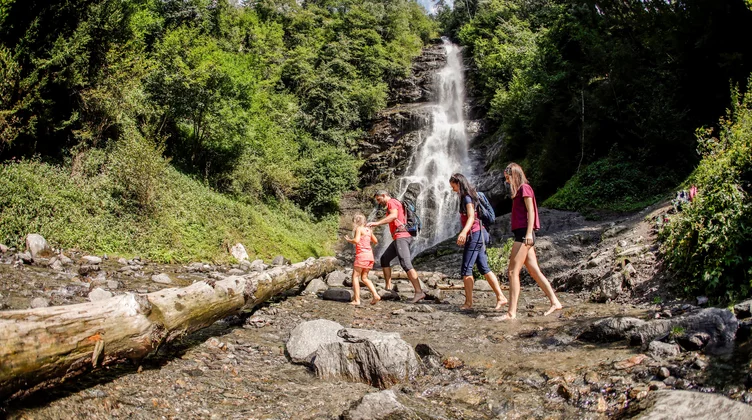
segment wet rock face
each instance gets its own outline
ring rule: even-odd
[[[676,418],[718,418],[721,412],[723,419],[747,419],[752,418],[752,409],[749,405],[732,400],[723,396],[689,391],[666,391],[657,391],[644,405],[647,409],[638,417],[642,420]]]

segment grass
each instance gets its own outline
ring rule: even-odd
[[[337,223],[335,215],[318,221],[290,203],[259,203],[251,205],[213,191],[201,183],[180,173],[168,165],[155,188],[154,201],[148,212],[119,196],[111,175],[105,172],[90,176],[73,174],[69,168],[31,160],[0,165],[0,243],[22,249],[24,236],[29,233],[40,233],[54,246],[127,257],[136,255],[160,262],[212,261],[217,262],[231,261],[226,246],[242,242],[252,258],[268,259],[280,254],[296,262],[311,256],[332,255]]]

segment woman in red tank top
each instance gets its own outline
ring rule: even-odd
[[[512,230],[515,236],[515,240],[510,256],[508,271],[510,286],[510,295],[508,312],[502,319],[516,319],[517,308],[520,291],[520,271],[524,264],[530,274],[549,299],[551,304],[550,308],[543,314],[545,316],[563,308],[555,294],[549,282],[540,269],[534,247],[535,239],[534,231],[540,228],[537,205],[532,187],[528,183],[522,168],[517,163],[511,163],[504,169],[504,175],[511,188],[513,203],[511,217]]]
[[[364,283],[372,294],[371,305],[375,304],[381,300],[380,296],[372,283],[368,278],[369,271],[373,268],[374,262],[374,257],[371,245],[372,241],[375,245],[378,241],[371,229],[365,226],[366,220],[365,215],[357,213],[353,218],[353,239],[346,235],[344,239],[355,245],[356,248],[352,279],[353,295],[352,305],[360,305],[360,281]]]

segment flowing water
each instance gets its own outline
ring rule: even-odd
[[[423,225],[422,230],[413,243],[412,252],[416,254],[456,234],[460,229],[456,194],[450,188],[449,179],[452,174],[459,172],[467,176],[472,176],[468,148],[468,137],[465,126],[464,113],[465,92],[462,55],[459,47],[445,38],[443,40],[447,58],[446,66],[436,73],[434,84],[434,95],[436,102],[430,106],[429,124],[424,131],[425,139],[416,150],[409,164],[404,177],[399,180],[398,198],[410,197],[414,200]],[[387,231],[385,239],[387,243],[391,240]]]

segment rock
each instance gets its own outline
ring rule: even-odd
[[[125,265],[129,264],[128,263],[126,259],[122,257],[117,260],[118,264]]]
[[[447,369],[455,369],[464,367],[464,362],[460,359],[454,356],[449,356],[442,361],[443,366]]]
[[[747,318],[752,317],[752,299],[750,299],[739,303],[734,306],[734,310],[735,316],[739,319],[743,319]]]
[[[623,250],[617,254],[617,258],[622,258],[626,257],[635,256],[641,254],[646,248],[646,247],[639,245],[638,245]]]
[[[343,414],[342,418],[348,420],[394,419],[409,418],[409,409],[403,405],[398,401],[395,393],[391,390],[386,390],[378,392],[367,394],[350,409]]]
[[[662,390],[653,393],[644,401],[640,403],[638,408],[643,410],[639,417],[643,420],[674,419],[707,419],[722,418],[726,420],[744,420],[752,418],[752,407],[743,403],[735,401],[721,395],[688,391]]]
[[[329,273],[326,278],[326,283],[331,287],[341,287],[345,286],[345,281],[349,278],[344,272],[339,270],[336,270]]]
[[[614,318],[607,318],[596,321],[576,338],[579,340],[594,342],[609,342],[618,341],[629,337],[632,330],[637,327],[645,324],[646,322],[637,318],[625,317],[616,317]]]
[[[195,262],[193,263],[192,263],[187,266],[187,270],[190,272],[203,272],[204,270],[204,264],[199,262]]]
[[[697,304],[697,306],[705,306],[708,302],[709,299],[707,297],[703,296],[700,296],[696,298]]]
[[[287,259],[283,256],[280,255],[275,257],[272,261],[272,265],[275,266],[281,266],[286,265],[290,263],[290,260]]]
[[[649,389],[649,388],[642,386],[638,386],[633,388],[629,391],[629,398],[633,400],[639,401],[643,399],[648,395]]]
[[[233,247],[230,248],[230,253],[238,262],[246,260],[249,260],[249,257],[244,246],[240,243],[236,243]]]
[[[90,265],[86,264],[78,267],[78,273],[83,276],[95,272],[99,271],[100,269],[99,265]]]
[[[65,266],[70,265],[73,263],[72,259],[61,253],[58,256],[59,259],[61,263]]]
[[[258,259],[251,262],[249,268],[250,271],[254,271],[259,272],[263,271],[267,269],[267,265],[260,259]]]
[[[475,281],[474,283],[473,290],[476,291],[492,291],[492,289],[489,283],[485,279],[483,280]]]
[[[640,364],[649,357],[643,354],[639,354],[633,357],[614,363],[614,367],[620,370],[627,369]]]
[[[310,281],[306,287],[302,294],[312,294],[314,295],[319,293],[328,289],[328,285],[320,278],[317,278]]]
[[[353,297],[353,293],[351,289],[339,288],[330,288],[325,290],[322,296],[322,299],[327,300],[337,301],[344,302],[348,302],[352,301]],[[360,294],[363,295],[363,293]]]
[[[338,336],[344,339],[344,342],[335,342],[323,345],[316,351],[312,361],[315,372],[320,378],[337,378],[366,383],[383,389],[414,377],[422,371],[421,363],[412,347],[400,337],[399,333],[384,333],[376,331],[357,329],[343,329],[338,332]]]
[[[600,266],[605,262],[609,260],[609,258],[607,255],[603,255],[592,259],[587,262],[587,266],[588,268],[592,268]]]
[[[324,319],[308,321],[300,324],[293,329],[286,344],[286,352],[294,363],[310,364],[315,353],[321,346],[333,343],[344,342],[344,339],[337,335],[338,331],[343,329],[344,327],[336,322]]]
[[[34,260],[33,255],[29,252],[25,252],[23,253],[19,253],[17,254],[17,258],[24,264],[32,264]]]
[[[698,369],[703,370],[706,368],[707,368],[708,364],[705,360],[701,359],[698,359],[694,361],[693,366],[694,367]]]
[[[101,258],[94,256],[83,256],[81,260],[85,263],[83,264],[96,265],[101,264],[102,260]]]
[[[628,227],[623,225],[616,225],[606,230],[605,230],[602,236],[604,239],[608,238],[613,237],[624,231],[625,231],[629,228]]]
[[[49,302],[48,300],[44,298],[39,297],[31,300],[30,307],[33,308],[39,308],[48,307],[50,303]]]
[[[114,290],[118,289],[119,285],[119,284],[117,281],[113,280],[109,280],[108,282],[107,280],[107,285],[108,289],[113,290]]]
[[[59,258],[54,257],[51,261],[49,268],[53,270],[56,271],[63,271],[64,267],[62,263]]]
[[[670,377],[670,372],[668,368],[664,367],[660,367],[657,373],[657,377],[660,379],[665,379],[669,377]]]
[[[636,276],[637,272],[637,271],[631,263],[627,263],[625,267],[625,272],[631,277],[632,277]]]
[[[443,300],[443,291],[440,289],[431,289],[425,290],[426,289],[423,290],[426,296],[425,299],[439,303]]]
[[[670,376],[666,378],[665,378],[663,382],[666,386],[673,387],[676,383],[677,379],[675,377],[671,376]]]
[[[38,234],[30,234],[25,237],[26,252],[31,254],[32,258],[43,257],[49,257],[53,255],[52,250],[45,239],[45,238]]]
[[[166,273],[162,273],[160,274],[151,276],[151,280],[158,283],[163,284],[171,284],[172,280],[169,275],[165,274]]]
[[[624,274],[615,272],[603,278],[598,286],[598,288],[593,295],[593,300],[597,302],[604,302],[615,299],[617,297],[622,293],[623,275]]]
[[[702,350],[710,341],[711,337],[708,333],[702,332],[697,332],[699,333],[684,334],[676,338],[677,343],[683,348],[688,351],[695,351]]]
[[[9,247],[3,244],[0,244],[0,253],[7,253],[9,251]]]
[[[239,276],[245,274],[245,271],[240,269],[233,268],[233,269],[228,270],[227,273],[229,275]]]
[[[379,296],[384,300],[389,300],[398,301],[400,300],[400,296],[398,292],[386,290],[380,290],[379,292]],[[428,294],[427,291],[426,294]]]
[[[674,344],[665,343],[660,341],[653,341],[649,343],[648,352],[655,358],[672,357],[676,356],[680,353],[680,349],[678,345]]]
[[[104,289],[98,288],[93,289],[88,295],[89,300],[93,302],[110,298],[114,295],[111,292],[103,290]]]
[[[591,371],[590,371],[585,374],[584,378],[584,382],[587,384],[596,385],[600,384],[601,380],[601,379],[597,372]]]
[[[644,345],[656,339],[666,336],[676,327],[681,327],[687,336],[696,333],[707,333],[709,338],[705,348],[705,352],[719,353],[730,351],[732,347],[738,325],[737,319],[729,310],[716,308],[707,308],[695,313],[666,320],[654,320],[635,327],[630,333],[630,342],[634,345]]]

